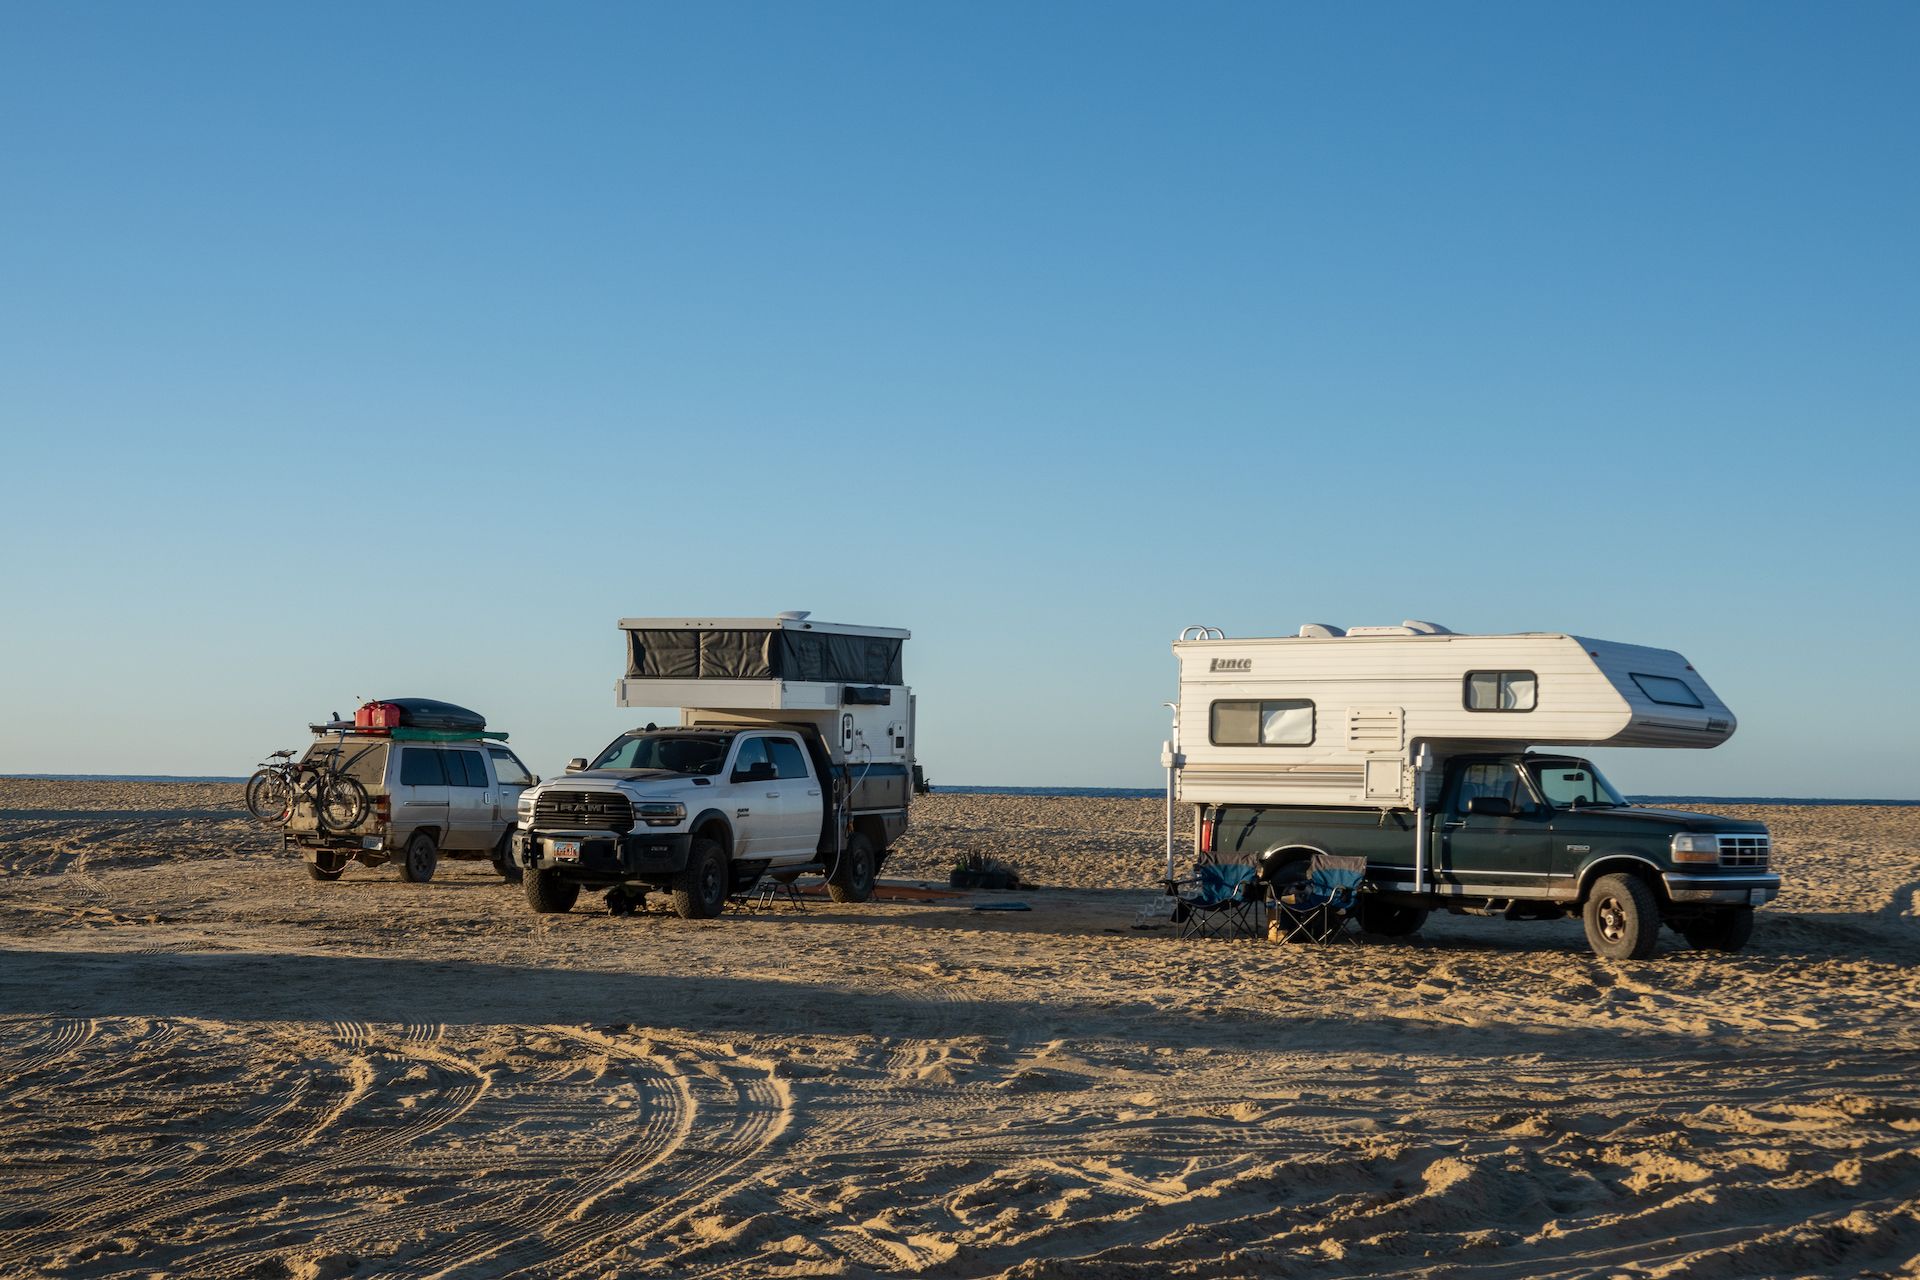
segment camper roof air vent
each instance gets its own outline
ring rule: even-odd
[[[1346,630],[1330,624],[1310,623],[1301,625],[1298,634],[1300,638],[1339,638],[1346,636]]]
[[[793,622],[801,622],[811,616],[808,610],[789,610],[780,612],[776,616],[779,620]]]
[[[1414,633],[1432,635],[1449,635],[1454,634],[1447,627],[1431,622],[1410,619],[1403,621],[1401,625]]]

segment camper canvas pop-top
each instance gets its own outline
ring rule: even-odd
[[[1171,794],[1196,806],[1196,846],[1204,858],[1254,861],[1276,888],[1300,879],[1314,853],[1366,855],[1368,889],[1360,908],[1361,927],[1384,934],[1411,934],[1434,908],[1519,919],[1581,914],[1594,950],[1619,958],[1650,956],[1662,922],[1702,948],[1737,950],[1751,933],[1753,908],[1778,895],[1767,830],[1759,823],[1629,806],[1588,760],[1541,747],[1711,747],[1727,740],[1737,727],[1732,712],[1684,657],[1673,651],[1557,633],[1464,636],[1432,623],[1409,621],[1396,626],[1342,628],[1312,623],[1290,637],[1230,639],[1213,629],[1190,627],[1172,647],[1180,667],[1177,735],[1169,755]]]

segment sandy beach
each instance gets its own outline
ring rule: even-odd
[[[1739,956],[1690,951],[1671,933],[1650,963],[1610,963],[1588,953],[1579,926],[1436,917],[1418,939],[1316,948],[1189,942],[1132,926],[1160,871],[1163,812],[1156,801],[932,795],[883,876],[935,882],[966,852],[1008,858],[1039,889],[683,921],[661,910],[615,919],[586,896],[572,915],[536,918],[485,863],[444,863],[431,885],[356,866],[336,885],[317,884],[240,810],[237,786],[0,782],[0,1275],[98,1277],[643,1276],[1236,1277],[1915,1276],[1920,1258],[1920,808],[1737,808],[1772,825],[1786,888]],[[1031,911],[981,914],[971,907],[1010,899]]]

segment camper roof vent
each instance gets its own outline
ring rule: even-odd
[[[809,610],[789,610],[780,612],[776,616],[780,621],[801,622],[812,616]]]
[[[1455,634],[1448,629],[1433,623],[1414,620],[1407,620],[1398,625],[1364,626],[1349,628],[1346,634],[1353,637],[1376,636],[1449,635]]]
[[[1417,634],[1436,635],[1450,635],[1454,634],[1449,628],[1432,622],[1416,620],[1403,620],[1401,626]]]
[[[1301,625],[1298,634],[1300,638],[1340,638],[1347,634],[1344,629],[1330,624],[1310,623]]]

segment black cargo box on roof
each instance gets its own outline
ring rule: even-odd
[[[626,675],[635,679],[774,679],[882,685],[903,685],[902,639],[789,629],[630,629],[626,631],[629,653]]]
[[[378,700],[401,708],[401,722],[405,727],[428,730],[463,731],[479,732],[486,728],[486,721],[483,715],[470,709],[442,701],[423,698],[387,698]]]

